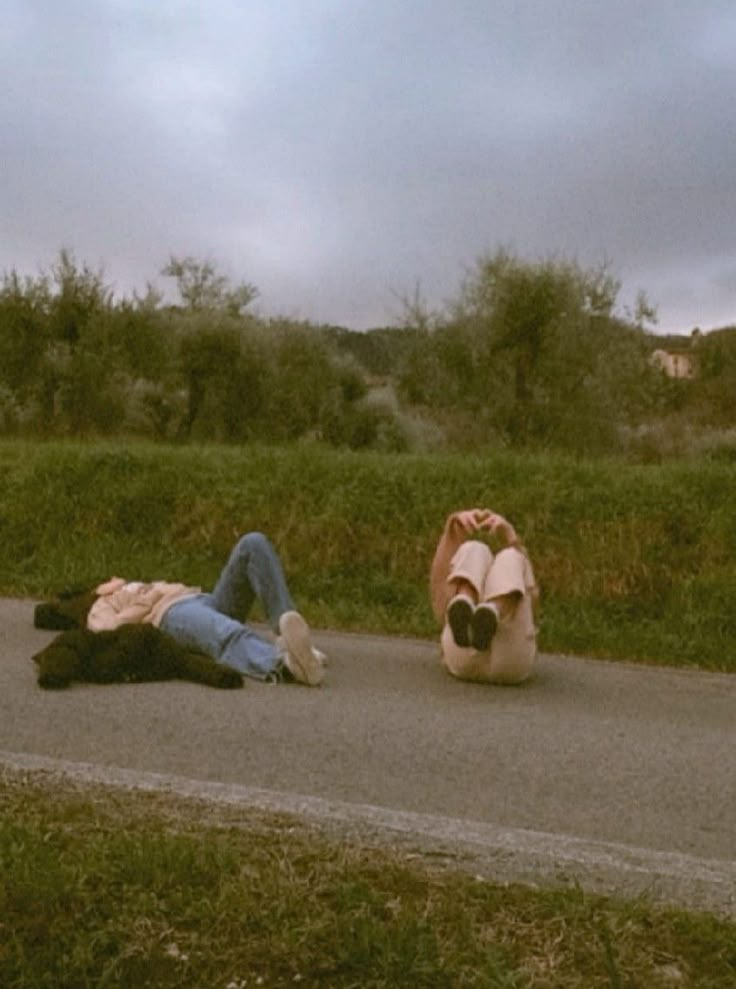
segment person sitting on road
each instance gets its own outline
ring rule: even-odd
[[[444,666],[453,676],[466,680],[503,684],[521,683],[531,675],[537,654],[536,631],[533,607],[539,596],[530,560],[513,527],[504,517],[488,509],[475,508],[454,512],[448,517],[435,551],[430,574],[430,595],[434,615],[443,626],[441,637],[441,653]],[[486,533],[498,536],[505,542],[504,547],[494,554],[486,543],[477,537]]]
[[[81,623],[94,632],[111,630],[126,624],[150,623],[158,627],[187,649],[202,652],[252,678],[268,681],[292,680],[314,687],[324,680],[326,656],[312,645],[310,627],[294,606],[279,556],[268,538],[260,532],[249,532],[239,539],[213,590],[206,594],[198,587],[162,581],[147,583],[114,577],[98,585],[92,592],[40,608],[56,608],[58,620],[67,624],[45,625],[59,628]],[[245,621],[256,599],[262,603],[269,626],[276,635],[275,642],[259,634]]]

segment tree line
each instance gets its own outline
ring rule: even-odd
[[[402,324],[366,332],[256,315],[250,307],[259,293],[250,283],[233,284],[209,262],[173,255],[160,273],[175,282],[178,302],[166,305],[161,291],[150,283],[143,293],[116,299],[104,276],[63,249],[49,269],[34,276],[5,271],[0,284],[0,430],[4,435],[55,436],[139,435],[169,441],[279,442],[307,436],[352,448],[406,449],[430,446],[468,449],[493,445],[564,448],[579,452],[607,452],[619,449],[625,437],[658,423],[687,422],[704,429],[736,426],[736,329],[726,328],[698,339],[697,374],[691,382],[671,381],[648,360],[658,341],[649,328],[656,315],[642,294],[631,313],[618,306],[619,283],[604,266],[588,269],[566,260],[527,261],[504,249],[480,257],[451,302],[440,311],[429,310],[418,295],[405,300]]]

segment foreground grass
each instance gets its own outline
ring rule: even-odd
[[[496,886],[459,874],[433,869],[394,853],[339,843],[294,821],[168,797],[87,787],[63,788],[33,776],[6,772],[0,779],[0,982],[5,989],[72,989],[196,987],[242,989],[253,986],[356,987],[495,987],[499,989],[669,989],[731,989],[736,982],[736,925],[719,919],[567,892]]]
[[[0,444],[0,593],[39,596],[73,584],[87,584],[114,573],[143,578],[166,577],[211,587],[238,533],[254,528],[268,532],[281,552],[298,601],[316,626],[428,637],[436,635],[426,596],[427,572],[437,535],[448,511],[478,503],[504,512],[514,521],[528,544],[542,590],[540,647],[545,650],[727,670],[736,669],[736,464],[700,462],[638,466],[602,461],[581,462],[557,456],[505,453],[482,456],[357,454],[310,446],[282,448],[55,443],[37,444],[3,440]]]

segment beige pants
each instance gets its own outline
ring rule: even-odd
[[[514,608],[500,608],[502,613],[489,652],[479,652],[472,648],[457,646],[449,626],[446,622],[441,637],[442,661],[452,675],[462,679],[494,683],[518,683],[530,677],[537,654],[536,633],[532,604],[532,593],[535,587],[534,575],[528,558],[516,548],[506,548],[494,555],[486,544],[469,539],[459,547],[451,562],[448,582],[461,578],[469,582],[476,590],[479,602],[488,601],[515,592],[520,596]]]

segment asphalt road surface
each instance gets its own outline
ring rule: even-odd
[[[39,690],[30,656],[54,636],[32,628],[32,601],[0,600],[0,765],[78,775],[128,786],[158,786],[297,813],[436,849],[481,873],[504,879],[571,881],[595,889],[659,898],[736,915],[736,677],[543,655],[535,679],[522,687],[496,687],[456,682],[441,670],[434,642],[316,631],[314,640],[331,657],[326,682],[320,689],[248,682],[243,690],[221,691],[185,682],[106,686],[78,685],[61,692]]]

